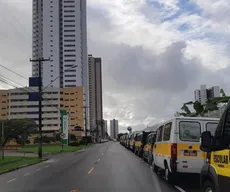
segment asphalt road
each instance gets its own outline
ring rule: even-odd
[[[179,190],[173,186],[169,186],[163,179],[151,171],[151,168],[139,158],[118,143],[108,142],[110,143],[98,144],[93,147],[80,152],[60,154],[43,163],[20,169],[16,171],[1,175],[0,176],[0,191],[7,192],[69,192],[73,190],[78,190],[78,192],[138,192],[143,191],[148,192],[178,192]]]

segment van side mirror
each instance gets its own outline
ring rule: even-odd
[[[213,147],[213,138],[211,134],[212,133],[208,131],[204,131],[201,135],[201,142],[200,149],[205,152],[208,152],[212,151]]]

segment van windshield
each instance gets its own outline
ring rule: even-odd
[[[199,142],[201,134],[201,126],[199,122],[187,121],[181,121],[179,124],[179,136],[181,141],[188,141]]]

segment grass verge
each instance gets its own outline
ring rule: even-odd
[[[21,160],[24,158],[22,157],[17,156],[19,157],[17,157],[5,156],[3,160],[1,156],[0,159],[0,165],[3,165],[16,162]]]
[[[20,157],[21,159],[22,160],[14,161],[10,163],[8,160],[8,163],[4,165],[3,163],[0,167],[0,174],[11,171],[18,169],[25,166],[32,165],[43,161],[45,160],[42,160],[36,157]],[[16,159],[16,157],[6,157],[9,159]]]
[[[57,153],[62,152],[62,147],[59,145],[43,145],[42,151],[44,152],[42,153],[50,153],[54,154]],[[88,144],[88,146],[83,145],[77,146],[64,146],[63,148],[63,152],[73,152],[87,148],[92,146],[94,144]],[[31,147],[27,146],[18,151],[28,153],[33,153],[31,152],[36,153],[38,150],[38,146],[33,146]]]

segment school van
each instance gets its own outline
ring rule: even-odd
[[[226,108],[214,133],[209,131],[208,130],[202,133],[201,140],[201,144],[200,148],[206,153],[206,164],[202,166],[200,177],[201,191],[206,192],[229,192],[230,190],[230,133],[230,104],[229,102]]]
[[[130,142],[129,147],[130,150],[134,152],[135,148],[135,139],[137,135],[138,134],[142,132],[143,131],[135,131],[131,133],[130,137],[130,141],[128,142]]]
[[[157,125],[150,126],[143,130],[143,135],[145,132],[145,136],[142,137],[142,156],[143,160],[147,160],[147,161],[150,165],[152,162],[152,155],[153,145],[155,142],[156,136],[156,132],[159,124],[155,124]]]
[[[156,133],[154,130],[153,132],[149,132],[149,135],[148,133],[146,144],[144,145],[142,159],[143,157],[144,162],[145,160],[149,163],[147,164],[152,164],[152,155],[153,145],[155,142],[156,137]]]
[[[205,164],[205,153],[200,148],[200,141],[201,133],[207,130],[213,130],[218,125],[219,119],[214,118],[196,117],[176,117],[159,125],[157,130],[156,141],[153,147],[153,161],[152,165],[154,171],[163,171],[165,178],[169,183],[173,183],[176,179],[178,174],[186,173],[187,174],[199,174],[203,165]]]
[[[139,156],[140,156],[141,152],[141,144],[143,143],[141,143],[143,135],[142,131],[141,133],[137,134],[137,135],[134,141],[134,153]]]

